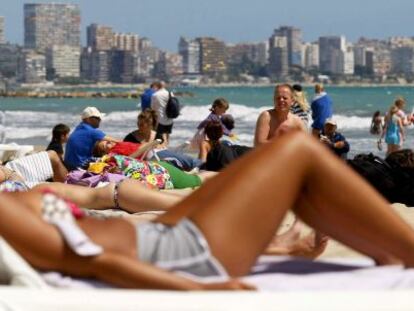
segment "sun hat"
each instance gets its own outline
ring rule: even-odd
[[[105,114],[100,112],[96,107],[86,107],[83,111],[81,115],[82,120],[85,119],[92,117],[96,117],[102,119],[105,115]]]
[[[332,118],[328,118],[327,120],[326,118],[325,124],[329,124],[332,125],[337,126],[337,122],[333,119]]]

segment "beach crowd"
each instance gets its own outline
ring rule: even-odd
[[[400,263],[408,267],[414,266],[414,231],[388,206],[393,202],[411,203],[411,172],[414,168],[414,154],[402,149],[406,126],[412,123],[414,117],[404,113],[405,99],[398,97],[384,117],[378,111],[374,114],[370,131],[378,137],[378,148],[382,148],[382,139],[387,143],[387,157],[382,164],[389,167],[389,179],[394,178],[392,188],[385,190],[376,181],[380,179],[374,169],[363,171],[355,159],[348,159],[350,146],[333,116],[334,104],[322,84],[315,84],[315,95],[309,103],[302,85],[279,84],[274,87],[273,107],[260,113],[257,119],[253,147],[238,144],[236,120],[228,113],[229,101],[221,97],[214,100],[206,117],[194,130],[194,136],[179,146],[170,146],[170,140],[178,114],[171,114],[171,105],[178,105],[178,101],[162,80],[154,83],[141,95],[141,108],[137,116],[136,128],[122,138],[109,135],[100,129],[101,122],[105,122],[105,114],[95,107],[85,107],[80,114],[80,122],[73,131],[65,124],[57,124],[52,130],[52,139],[46,150],[9,161],[0,165],[0,235],[26,260],[36,269],[57,271],[69,276],[94,278],[117,287],[171,289],[255,289],[238,279],[249,273],[261,254],[298,256],[314,259],[324,252],[330,238],[335,239],[374,259],[380,265]],[[280,234],[278,229],[288,210],[298,217],[288,230]],[[124,212],[124,217],[99,217],[99,211],[109,209]],[[315,229],[309,235],[301,235],[301,221]],[[156,212],[150,220],[145,212]],[[409,181],[402,182],[402,173]],[[145,214],[142,220],[139,213]]]

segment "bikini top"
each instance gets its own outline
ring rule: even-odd
[[[43,190],[42,203],[42,216],[45,221],[55,226],[58,230],[64,240],[71,250],[80,256],[97,256],[103,252],[103,248],[99,245],[95,244],[77,224],[76,220],[85,217],[84,212],[74,203],[59,197],[50,189]]]

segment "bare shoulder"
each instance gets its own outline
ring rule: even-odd
[[[271,114],[272,110],[267,110],[263,111],[259,114],[258,121],[260,120],[261,121],[269,121],[271,118]]]

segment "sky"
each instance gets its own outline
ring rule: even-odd
[[[397,35],[414,36],[413,24],[414,0],[313,0],[309,1],[253,0],[90,0],[54,1],[0,0],[0,16],[5,16],[5,33],[6,41],[13,43],[23,44],[23,3],[70,3],[79,4],[81,11],[81,22],[82,44],[86,43],[86,26],[95,23],[111,26],[115,32],[130,32],[150,38],[157,47],[171,51],[177,51],[177,45],[180,36],[191,38],[202,36],[211,36],[216,37],[228,43],[255,42],[267,40],[275,28],[284,25],[294,26],[302,29],[304,41],[315,41],[321,35],[345,35],[347,40],[354,42],[361,36],[382,39]]]

